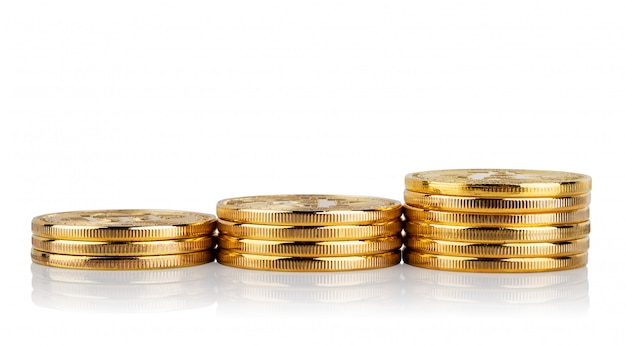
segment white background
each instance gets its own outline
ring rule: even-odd
[[[170,343],[191,342],[205,344],[230,341],[280,344],[315,343],[444,343],[521,344],[532,341],[583,344],[603,339],[606,344],[624,344],[626,312],[622,208],[625,149],[623,117],[626,110],[626,7],[622,1],[123,1],[96,2],[74,1],[3,1],[0,5],[0,131],[3,235],[0,339],[51,344]],[[419,304],[404,305],[407,294],[391,301],[403,310],[368,308],[369,301],[358,306],[364,313],[334,313],[337,303],[303,304],[287,313],[261,310],[215,305],[168,312],[121,313],[73,311],[36,305],[31,297],[30,220],[35,215],[59,211],[108,208],[155,208],[213,212],[218,199],[247,195],[287,193],[327,193],[369,195],[401,199],[405,173],[432,169],[484,167],[543,169],[581,172],[593,176],[592,231],[588,283],[588,307],[572,315],[565,304],[551,306],[550,313],[515,314],[515,302],[503,302],[479,318],[452,303],[445,314],[437,314],[437,303],[424,310]]]

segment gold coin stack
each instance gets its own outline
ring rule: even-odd
[[[394,200],[372,197],[325,195],[269,195],[225,199],[217,203],[218,228],[219,232],[217,258],[219,264],[248,269],[301,272],[322,271],[338,271],[383,268],[400,263],[402,203]]]
[[[405,263],[420,267],[444,270],[474,272],[534,272],[560,270],[582,267],[587,264],[590,232],[589,212],[591,177],[582,174],[551,171],[491,169],[471,169],[467,170],[445,170],[410,173],[405,178],[405,246],[403,256]]]
[[[32,221],[32,243],[31,258],[34,263],[57,267],[82,269],[117,270],[155,269],[182,267],[207,263],[213,260],[213,250],[217,217],[207,214],[180,211],[158,210],[93,210],[48,214],[35,217]]]

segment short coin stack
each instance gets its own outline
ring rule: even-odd
[[[589,212],[591,178],[587,175],[564,172],[529,170],[483,169],[445,170],[412,173],[405,176],[405,204],[406,230],[404,261],[414,266],[445,270],[479,272],[532,272],[571,269],[586,265],[590,231]]]
[[[225,199],[217,203],[218,228],[219,232],[217,259],[219,263],[230,266],[249,269],[283,271],[337,271],[379,268],[393,266],[400,262],[401,235],[402,227],[400,219],[402,212],[402,202],[383,198],[354,196],[322,195],[269,195]]]
[[[182,267],[207,263],[213,260],[212,252],[215,246],[214,235],[217,219],[214,215],[180,211],[158,210],[92,210],[49,214],[36,217],[32,220],[32,244],[31,257],[34,263],[50,266],[83,269],[121,270],[142,269],[154,269]]]

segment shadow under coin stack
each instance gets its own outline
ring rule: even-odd
[[[324,195],[272,195],[235,198],[219,201],[217,205],[218,227],[219,233],[217,259],[219,263],[230,266],[249,269],[283,271],[339,271],[381,268],[395,265],[400,262],[402,204],[398,201],[388,199],[371,197]]]
[[[213,261],[214,237],[217,219],[214,215],[180,211],[158,210],[95,210],[57,213],[39,216],[32,219],[32,244],[31,257],[33,262],[48,266],[83,269],[118,270],[154,269],[182,267],[207,263]]]
[[[591,177],[582,174],[552,171],[489,169],[471,169],[467,170],[444,170],[412,173],[405,176],[405,204],[406,230],[404,262],[419,267],[444,270],[476,272],[533,272],[571,269],[586,265],[590,231],[589,212]]]

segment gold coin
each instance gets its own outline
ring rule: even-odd
[[[269,225],[244,224],[227,221],[219,219],[218,222],[219,233],[240,238],[270,240],[301,241],[351,240],[359,240],[386,237],[398,234],[402,231],[402,222],[398,220],[391,221],[367,225],[348,225],[326,226],[291,226],[285,225],[281,226]]]
[[[159,269],[181,267],[196,265],[207,263],[213,261],[213,256],[211,251],[201,251],[189,253],[168,255],[146,256],[83,256],[59,254],[44,252],[35,249],[31,249],[31,258],[34,263],[50,266],[57,267],[80,269],[105,270],[130,270]]]
[[[241,253],[224,249],[217,252],[217,259],[219,263],[229,266],[247,269],[279,271],[306,272],[359,270],[389,267],[401,262],[400,250],[381,254],[357,256],[327,257],[307,258],[297,257],[257,255]]]
[[[242,253],[263,255],[303,257],[311,258],[316,257],[326,257],[366,255],[388,252],[401,249],[402,243],[402,238],[398,235],[389,237],[361,240],[324,241],[310,242],[267,240],[244,239],[227,236],[222,234],[218,237],[219,251],[225,249]]]
[[[497,169],[459,169],[455,170],[442,170],[411,173],[405,176],[405,183],[406,189],[416,192],[438,195],[466,196],[498,198],[503,197],[544,197],[573,196],[588,193],[591,189],[591,179],[588,175],[566,172],[535,170]]]
[[[569,224],[583,222],[589,220],[589,209],[587,208],[571,211],[551,213],[521,214],[483,214],[454,212],[434,211],[421,209],[407,205],[405,208],[405,216],[410,221],[421,221],[445,224],[458,225],[481,226],[499,226],[503,227],[510,226],[533,225],[550,225]]]
[[[60,254],[75,255],[98,256],[136,256],[157,255],[176,254],[194,252],[207,250],[213,247],[214,243],[212,237],[189,238],[157,241],[117,242],[89,241],[84,241],[64,240],[45,238],[33,235],[32,240],[33,248],[45,252]]]
[[[160,210],[93,210],[89,211],[79,211],[48,214],[35,217],[32,221],[32,231],[35,235],[47,238],[56,239],[100,241],[141,241],[189,238],[208,236],[216,229],[217,218],[213,215],[182,211]]]
[[[587,252],[575,255],[549,258],[484,258],[423,254],[417,251],[403,250],[403,256],[404,262],[414,266],[432,269],[456,271],[469,272],[498,272],[502,273],[509,272],[538,272],[571,269],[581,267],[586,265],[588,260],[588,256]]]
[[[449,225],[437,224],[417,221],[405,222],[405,230],[407,235],[411,235],[435,239],[466,242],[495,243],[521,243],[544,242],[559,242],[582,238],[590,234],[590,222],[586,221],[581,223],[547,226],[513,227],[482,227]]]
[[[567,211],[585,208],[590,204],[590,194],[586,194],[574,196],[556,197],[508,198],[468,197],[456,196],[434,195],[405,190],[404,195],[405,203],[412,206],[427,210],[469,212],[490,213],[535,213],[548,212]]]
[[[408,236],[405,240],[405,245],[412,250],[425,254],[429,254],[470,257],[493,258],[542,257],[561,257],[581,253],[587,251],[589,247],[589,237],[569,241],[554,243],[516,243],[494,244],[472,243],[440,240],[436,240],[420,237]]]
[[[270,195],[235,198],[222,200],[217,203],[217,216],[221,219],[234,222],[269,225],[312,226],[355,225],[371,224],[394,220],[400,218],[402,211],[402,204],[398,201],[384,198],[356,196],[322,195]]]

